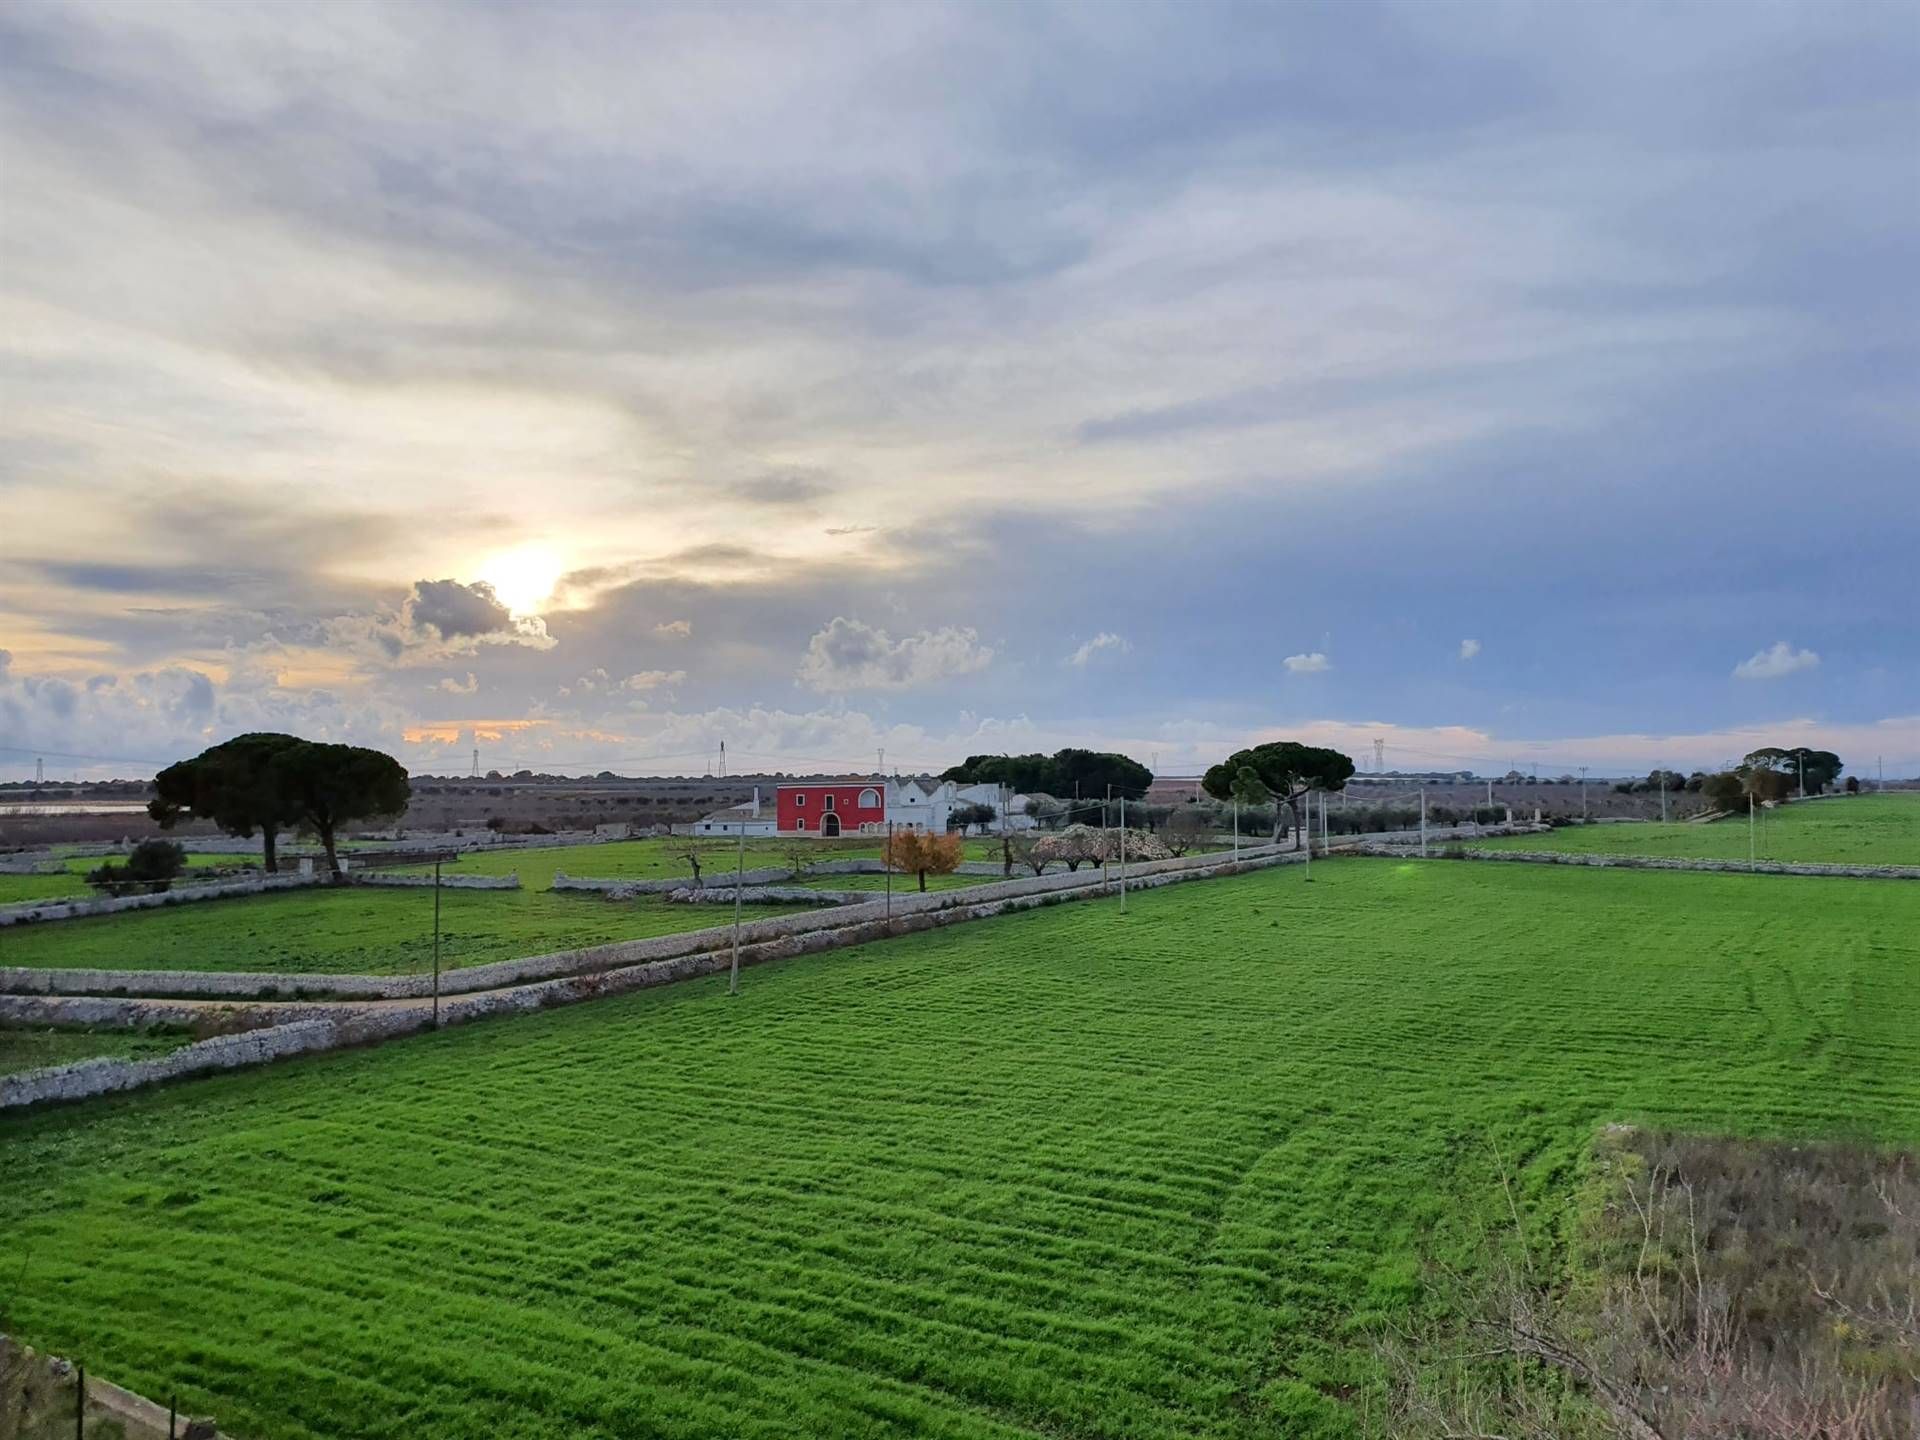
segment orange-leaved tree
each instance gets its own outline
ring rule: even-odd
[[[925,892],[927,874],[945,875],[955,871],[963,858],[964,848],[962,838],[956,834],[936,834],[928,831],[900,830],[889,837],[884,847],[884,860],[889,869],[897,873],[918,875],[920,891]]]

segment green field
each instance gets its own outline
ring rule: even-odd
[[[163,1054],[188,1042],[184,1034],[153,1034],[123,1031],[89,1031],[0,1028],[0,1074],[31,1070],[101,1056],[141,1059]]]
[[[432,957],[432,893],[425,891],[358,889],[310,889],[19,927],[0,932],[0,966],[325,973],[407,974],[429,970]],[[549,891],[555,871],[590,877],[656,879],[688,874],[684,842],[649,840],[472,854],[447,867],[445,874],[520,875],[522,889],[508,892],[442,890],[442,965],[455,968],[622,940],[693,930],[726,923],[710,906],[674,905],[653,897],[615,903],[593,893]],[[748,868],[781,863],[789,847],[785,841],[749,843]],[[877,841],[819,847],[819,855],[835,858],[879,857]],[[819,877],[815,888],[884,888],[884,876]],[[705,878],[722,882],[733,848],[714,847]],[[801,906],[756,906],[755,918],[796,912]],[[970,858],[986,858],[995,841],[968,841]],[[912,888],[913,879],[896,877],[896,887]],[[947,886],[976,878],[949,877]]]
[[[1757,813],[1753,830],[1754,849],[1759,859],[1846,864],[1920,865],[1920,794],[1890,793],[1792,803]],[[1494,848],[1679,858],[1748,859],[1750,826],[1745,815],[1704,823],[1619,823],[1564,827],[1549,833],[1467,842]]]
[[[1137,894],[1123,917],[1112,902],[1065,905],[751,970],[734,1001],[719,979],[0,1121],[0,1269],[11,1330],[149,1394],[180,1393],[235,1434],[260,1437],[880,1436],[1351,1436],[1381,1383],[1369,1343],[1381,1325],[1434,1304],[1420,1282],[1423,1257],[1464,1261],[1505,1213],[1504,1169],[1550,1264],[1596,1127],[1615,1121],[1756,1134],[1920,1137],[1920,887],[1884,882],[1341,860]]]
[[[74,898],[91,898],[101,893],[85,882],[85,874],[103,864],[125,858],[109,856],[70,859],[61,873],[40,875],[0,875],[0,905],[22,902]],[[239,866],[248,863],[247,857],[228,855],[206,855],[190,854],[187,861],[191,868],[206,868],[214,866]]]
[[[314,888],[17,927],[0,932],[0,966],[312,973],[410,974],[428,971],[432,963],[433,891],[357,888]],[[511,891],[441,891],[441,964],[456,968],[617,941],[701,929],[726,922],[711,906],[671,904],[657,896],[618,902],[593,894],[523,890]],[[805,906],[760,906],[754,918],[793,912]]]

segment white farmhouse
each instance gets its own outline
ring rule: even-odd
[[[755,786],[751,800],[706,815],[694,824],[693,831],[697,835],[730,836],[743,835],[748,837],[773,836],[778,834],[777,818],[771,810],[763,810],[759,788]]]

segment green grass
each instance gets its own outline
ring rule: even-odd
[[[103,893],[85,883],[85,874],[104,864],[125,858],[106,856],[68,859],[61,873],[40,875],[0,875],[0,905],[31,901],[76,898],[93,898]],[[187,861],[190,869],[222,865],[235,866],[246,863],[245,857],[226,855],[208,855],[190,854]]]
[[[1380,1384],[1368,1343],[1375,1327],[1422,1305],[1422,1255],[1464,1259],[1505,1212],[1504,1167],[1550,1258],[1596,1128],[1611,1121],[1755,1134],[1920,1137],[1920,888],[1879,882],[1337,860],[1134,895],[1124,919],[1112,903],[1065,905],[749,971],[733,1000],[719,979],[0,1121],[0,1263],[11,1330],[149,1394],[180,1393],[236,1434],[268,1437],[881,1436],[1349,1437]]]
[[[1757,814],[1753,834],[1758,858],[1785,861],[1854,864],[1920,865],[1920,794],[1891,793],[1793,803]],[[1750,830],[1745,814],[1707,823],[1621,823],[1565,827],[1545,834],[1467,842],[1495,848],[1678,858],[1748,859]]]
[[[137,1059],[154,1057],[188,1043],[189,1037],[183,1034],[145,1033],[139,1032],[0,1028],[0,1075],[103,1056]]]
[[[433,891],[359,888],[314,888],[17,927],[0,932],[0,966],[315,973],[408,974],[432,968]],[[441,964],[449,969],[604,943],[700,929],[726,923],[711,906],[673,905],[658,897],[616,902],[595,894],[541,891],[465,891],[442,889]],[[800,906],[757,906],[755,918],[800,911]]]

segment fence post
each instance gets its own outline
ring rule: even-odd
[[[75,1413],[75,1440],[84,1440],[84,1412],[86,1392],[86,1374],[84,1365],[79,1365],[77,1370],[76,1406]]]

